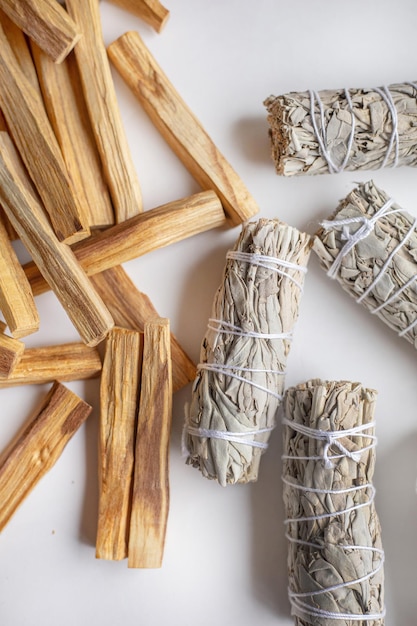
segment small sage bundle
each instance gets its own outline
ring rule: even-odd
[[[228,254],[222,282],[216,294],[206,334],[202,342],[200,362],[184,427],[184,443],[188,456],[187,462],[200,469],[204,476],[216,480],[222,485],[253,481],[257,479],[260,459],[275,423],[277,409],[283,395],[285,370],[294,325],[298,316],[299,306],[311,241],[310,236],[277,220],[261,219],[245,224],[235,246]]]
[[[313,247],[328,275],[336,279],[358,302],[363,304],[370,312],[379,316],[388,326],[417,347],[417,234],[416,230],[417,220],[399,206],[383,191],[376,187],[373,182],[369,181],[358,186],[342,201],[330,219],[322,222],[322,228],[315,237]]]
[[[285,416],[283,422],[284,451],[283,458],[283,492],[286,515],[285,525],[288,544],[289,597],[296,626],[335,626],[339,624],[343,626],[380,626],[384,625],[383,551],[381,545],[380,526],[374,503],[375,490],[372,484],[375,459],[374,410],[377,392],[365,388],[359,383],[312,380],[287,390],[284,402]]]
[[[293,92],[276,97],[272,95],[264,101],[268,114],[269,131],[272,147],[272,157],[278,174],[289,176],[305,174],[337,173],[344,170],[349,171],[378,169],[387,166],[406,165],[415,166],[417,162],[417,83],[407,82],[383,87],[364,89],[346,89],[315,91]]]

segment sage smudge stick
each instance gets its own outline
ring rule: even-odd
[[[406,165],[413,166],[417,165],[417,83],[405,82],[386,87],[293,92],[276,97],[272,95],[263,102],[267,109],[273,160],[278,174],[286,176],[313,174],[336,173],[341,171],[372,170],[387,166]]]
[[[376,446],[374,412],[377,393],[357,383],[312,380],[286,390],[284,402],[283,436],[284,440],[283,469],[283,493],[286,515],[285,527],[288,544],[289,596],[296,626],[382,626],[384,622],[384,599],[383,554],[379,522],[374,503],[375,490],[372,484]]]
[[[277,408],[282,398],[285,370],[294,325],[298,315],[304,277],[310,252],[310,236],[277,220],[260,219],[245,224],[233,250],[228,252],[222,283],[216,293],[206,334],[202,342],[200,360],[184,429],[184,442],[188,455],[187,462],[200,470],[205,477],[217,480],[221,485],[250,482],[257,479],[260,459],[275,423]]]
[[[328,275],[338,281],[346,291],[371,312],[381,318],[388,326],[417,347],[417,220],[397,204],[371,181],[359,185],[343,199],[330,219],[324,221],[314,240],[313,247]]]

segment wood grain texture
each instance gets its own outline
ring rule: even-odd
[[[83,206],[86,222],[90,228],[104,227],[114,224],[114,216],[110,196],[103,175],[99,156],[90,125],[81,88],[78,83],[79,77],[73,54],[69,55],[61,64],[57,64],[36,45],[32,44],[32,50],[42,90],[43,98],[48,116],[58,141],[72,185],[72,189],[77,198],[78,206]]]
[[[14,338],[21,338],[37,331],[39,328],[40,321],[29,282],[24,272],[12,245],[5,227],[0,219],[0,309],[9,328],[10,332]]]
[[[172,381],[169,320],[160,318],[145,324],[141,388],[136,440],[133,489],[129,539],[128,566],[132,568],[159,568],[162,564],[169,508],[169,449],[172,414]]]
[[[1,25],[0,26],[0,82],[2,86],[0,93],[0,106],[13,139],[42,200],[58,239],[70,243],[81,239],[89,234],[89,229],[85,223],[84,216],[73,195],[70,182],[59,146],[47,116],[44,105],[38,93],[23,73]]]
[[[0,330],[0,378],[6,378],[11,375],[20,360],[25,348],[24,343],[6,335]]]
[[[213,191],[207,191],[149,210],[121,223],[107,229],[73,247],[75,255],[85,272],[90,276],[153,251],[210,229],[226,225],[226,217],[219,199]],[[42,278],[38,268],[32,262],[23,266],[30,283],[34,294],[38,295],[48,290],[48,285]]]
[[[108,47],[108,55],[117,70],[138,99],[154,124],[191,174],[204,189],[213,189],[220,197],[226,212],[233,225],[238,225],[254,215],[260,210],[241,179],[218,149],[199,121],[180,96],[146,47],[138,33],[132,31],[124,34]]]
[[[86,345],[96,345],[105,337],[114,324],[110,314],[76,259],[71,249],[65,244],[58,241],[45,215],[9,136],[4,132],[0,132],[0,200],[10,220],[43,276],[55,293]]]
[[[144,331],[144,327],[147,322],[159,317],[158,313],[147,295],[138,290],[121,265],[95,275],[91,279],[94,286],[111,313],[116,325],[135,330]],[[182,348],[175,336],[171,332],[172,377],[173,381],[173,391],[175,392],[194,380],[196,373],[196,366]]]
[[[142,350],[141,333],[116,327],[108,336],[101,380],[100,394],[99,510],[96,543],[96,557],[101,559],[120,560],[127,556],[134,454],[134,445]]]
[[[110,0],[113,4],[117,5],[142,19],[153,28],[156,32],[160,33],[165,26],[170,14],[168,10],[157,0]]]
[[[2,504],[0,508],[0,531],[2,530],[20,505],[34,488],[39,481],[53,466],[59,458],[65,446],[91,412],[92,408],[75,394],[60,383],[56,382],[45,398],[43,404],[27,426],[22,429],[6,452],[2,454],[0,462],[0,500]]]
[[[88,379],[96,377],[100,374],[102,367],[100,356],[97,348],[91,348],[82,343],[72,342],[70,343],[34,348],[26,348],[18,363],[11,373],[8,378],[0,379],[0,388],[32,384],[43,384],[52,382],[56,380],[63,382]]]
[[[75,52],[93,132],[102,161],[102,165],[112,200],[117,222],[121,222],[139,213],[142,209],[141,191],[118,106],[114,85],[103,39],[98,0],[67,0],[66,4],[68,11],[82,30],[83,37],[75,48]]]

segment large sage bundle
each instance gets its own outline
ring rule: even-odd
[[[283,466],[283,483],[288,545],[289,595],[296,626],[335,626],[339,623],[343,626],[380,626],[384,625],[383,552],[381,545],[380,526],[374,504],[375,491],[372,482],[375,458],[374,412],[376,392],[357,383],[313,380],[287,390],[284,403],[285,413],[283,428],[284,445]]]
[[[306,174],[336,173],[345,170],[350,171],[375,169],[387,166],[406,165],[415,166],[417,162],[417,84],[405,82],[384,87],[365,89],[344,89],[316,91],[293,92],[276,97],[271,95],[264,103],[267,109],[273,160],[278,174],[288,176]]]
[[[342,201],[330,219],[322,222],[322,228],[315,237],[313,247],[328,275],[336,279],[358,302],[363,304],[370,312],[377,315],[401,336],[417,346],[417,237],[416,228],[417,220],[398,205],[383,191],[376,187],[373,182],[369,181],[358,186]]]
[[[245,224],[234,248],[228,253],[222,282],[216,294],[206,334],[202,342],[200,362],[184,427],[184,443],[188,456],[187,462],[200,469],[204,476],[218,481],[222,485],[253,481],[257,479],[261,454],[266,448],[270,433],[275,425],[277,408],[282,398],[286,365],[294,326],[298,313],[306,266],[310,252],[310,236],[277,220],[261,219]]]

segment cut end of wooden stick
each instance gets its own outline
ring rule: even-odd
[[[0,378],[6,378],[10,376],[21,359],[25,347],[23,342],[7,336],[0,331]]]

